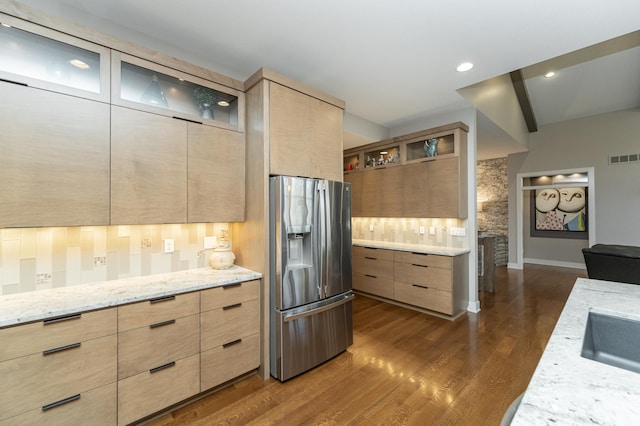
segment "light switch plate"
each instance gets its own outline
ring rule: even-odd
[[[425,231],[425,230],[424,226],[420,226],[419,229],[419,233],[420,235],[424,235]]]
[[[174,251],[174,239],[165,239],[163,240],[164,248],[164,253],[173,253]]]
[[[374,226],[375,225],[371,224],[369,226],[369,231],[372,232],[374,231]]]
[[[206,249],[210,249],[215,248],[215,247],[217,244],[217,237],[215,236],[205,236],[204,239],[204,244],[203,248]]]

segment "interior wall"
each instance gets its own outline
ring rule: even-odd
[[[509,156],[509,169],[510,199],[516,200],[516,174],[520,173],[594,167],[595,183],[595,194],[591,194],[595,203],[595,218],[596,226],[595,243],[640,245],[640,229],[637,225],[637,217],[640,210],[640,162],[615,165],[609,165],[608,157],[612,155],[640,154],[640,109],[610,113],[548,125],[540,128],[538,132],[530,134],[529,152]],[[524,257],[546,261],[584,264],[579,248],[587,244],[583,240],[570,242],[544,238],[531,238],[525,229],[524,244],[525,250]],[[509,263],[516,263],[516,215],[515,206],[510,206],[509,211]]]
[[[494,259],[496,265],[506,265],[508,261],[508,228],[509,184],[507,170],[507,157],[478,161],[476,167],[477,181],[478,235],[494,237]]]

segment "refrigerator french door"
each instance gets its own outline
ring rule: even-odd
[[[270,360],[271,374],[282,381],[289,379],[320,364],[345,350],[353,343],[352,315],[351,210],[350,184],[326,180],[285,176],[272,176],[270,180],[270,299],[271,306],[270,337]]]

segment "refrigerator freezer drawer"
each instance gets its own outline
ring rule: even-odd
[[[349,292],[303,308],[292,309],[287,311],[276,311],[275,326],[275,338],[271,346],[271,373],[281,381],[285,381],[322,363],[342,352],[353,343],[352,320],[352,304],[353,294]]]

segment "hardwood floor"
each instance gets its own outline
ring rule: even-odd
[[[495,294],[481,293],[481,313],[465,315],[454,323],[358,295],[354,302],[354,344],[345,352],[324,364],[283,384],[272,378],[265,381],[255,375],[201,400],[163,416],[150,423],[155,426],[236,424],[274,425],[498,425],[510,402],[525,389],[577,277],[587,275],[583,270],[527,265],[523,271],[496,268]]]

